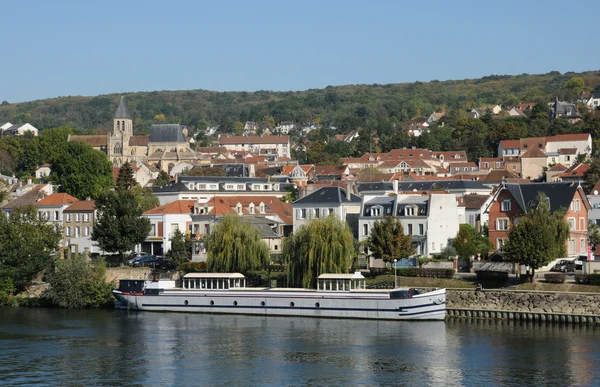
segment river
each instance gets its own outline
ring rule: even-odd
[[[494,321],[401,322],[235,316],[137,312],[110,310],[71,311],[50,309],[0,308],[0,385],[79,385],[236,386],[241,385],[294,386],[341,385],[478,386],[504,385],[587,386],[600,385],[600,327],[534,324]]]

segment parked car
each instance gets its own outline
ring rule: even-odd
[[[149,254],[145,252],[134,252],[130,255],[129,259],[130,258],[127,262],[128,265],[133,266],[133,264],[134,262],[139,260],[140,258],[144,256],[148,256]]]
[[[154,267],[156,260],[156,256],[150,255],[144,255],[133,260],[131,266],[136,267]]]
[[[575,264],[574,260],[561,260],[555,264],[550,270],[550,271],[557,272],[561,272],[565,273],[570,272],[574,272],[575,270]]]

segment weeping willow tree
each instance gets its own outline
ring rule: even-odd
[[[352,263],[352,257],[355,253],[354,242],[352,233],[348,226],[333,216],[310,221],[285,241],[283,252],[284,259],[287,265],[288,284],[308,288],[315,288],[318,275],[325,273],[347,273]]]
[[[269,246],[264,242],[260,231],[247,222],[242,222],[238,216],[232,215],[228,215],[223,217],[212,233],[207,237],[207,271],[212,272],[226,272],[224,273],[236,272],[245,273],[251,270],[259,269],[268,263],[269,255]]]

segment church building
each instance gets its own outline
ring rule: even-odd
[[[183,133],[184,127],[178,124],[162,124],[152,125],[150,135],[133,135],[133,120],[123,95],[120,101],[114,116],[112,133],[105,135],[70,135],[67,141],[81,141],[106,154],[115,167],[119,167],[127,162],[135,162],[139,164],[147,162],[169,173],[173,167],[183,161],[191,161],[199,159],[196,152],[190,148]]]

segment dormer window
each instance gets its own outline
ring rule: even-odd
[[[415,211],[414,207],[410,206],[406,206],[405,209],[405,216],[413,216],[415,215]]]
[[[241,203],[238,203],[236,206],[236,211],[238,215],[242,215],[243,213],[242,207]]]
[[[382,207],[378,206],[375,206],[371,208],[371,216],[374,217],[380,217],[382,214]]]
[[[250,203],[249,208],[249,212],[250,214],[254,214],[255,212],[255,205],[252,203]]]
[[[265,212],[265,204],[261,202],[260,205],[259,210],[261,214],[264,214]]]

